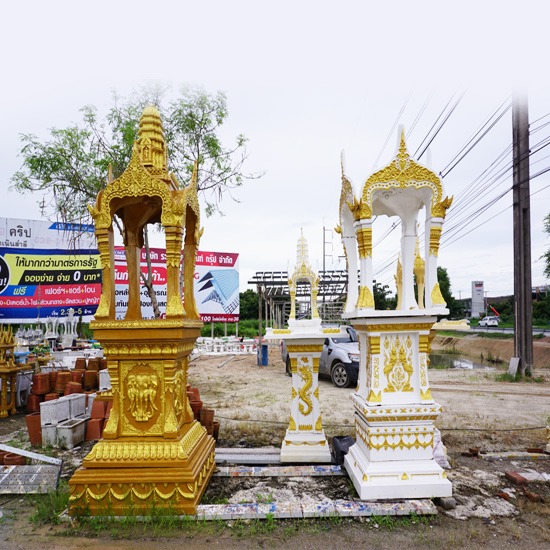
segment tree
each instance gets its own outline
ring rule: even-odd
[[[550,248],[542,257],[545,261],[545,266],[544,275],[549,278],[550,278]],[[550,237],[550,214],[549,214],[545,217],[544,222],[544,230]]]
[[[259,310],[258,293],[250,289],[245,290],[247,291],[239,293],[240,303],[240,319],[244,320],[251,319],[258,319],[259,315]]]
[[[169,156],[169,167],[183,187],[190,181],[194,162],[198,163],[198,189],[206,203],[206,215],[220,212],[220,203],[224,195],[241,186],[244,180],[256,178],[262,175],[243,173],[243,167],[247,157],[245,136],[238,134],[232,147],[224,147],[219,137],[219,131],[228,115],[226,95],[220,91],[213,95],[197,88],[183,88],[176,97],[169,97],[168,90],[158,87],[148,87],[127,99],[114,95],[114,104],[105,117],[101,119],[95,106],[86,106],[81,109],[83,122],[61,129],[51,128],[49,137],[43,141],[30,134],[20,135],[23,166],[11,179],[14,188],[21,193],[39,193],[42,215],[65,222],[90,222],[87,205],[94,202],[98,192],[105,186],[110,165],[114,178],[119,177],[128,165],[134,141],[137,137],[139,119],[145,106],[153,104],[161,111]],[[151,278],[151,266],[149,262],[149,276],[143,276],[157,316],[161,315],[156,304]],[[148,253],[148,238],[145,234],[146,248]]]
[[[442,267],[437,267],[437,276],[440,290],[449,310],[449,315],[450,319],[464,316],[464,306],[458,301],[454,297],[451,292],[451,282],[446,268]]]
[[[395,309],[396,305],[396,297],[392,295],[391,291],[388,285],[383,285],[373,280],[373,292],[375,305],[375,309],[382,310]]]

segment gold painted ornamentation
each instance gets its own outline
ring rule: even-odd
[[[442,230],[442,226],[433,226],[430,228],[429,251],[429,255],[437,257],[438,255],[440,241]]]
[[[384,373],[387,379],[387,385],[383,392],[389,393],[392,392],[410,392],[414,390],[410,385],[410,379],[413,372],[412,359],[412,343],[409,335],[404,343],[398,336],[385,338],[384,345],[385,350],[384,355]]]
[[[289,430],[296,431],[297,428],[296,423],[291,414],[289,421]]]
[[[128,400],[128,411],[133,418],[139,422],[145,422],[151,419],[158,410],[157,402],[157,398],[159,386],[159,376],[146,364],[142,363],[133,368],[129,373],[126,379],[127,396]]]
[[[420,396],[422,401],[432,401],[433,399],[430,389],[429,388],[425,391],[420,390]]]
[[[374,388],[378,388],[379,386],[380,373],[379,370],[379,357],[374,357],[372,361],[373,371],[373,379],[372,383]]]
[[[304,384],[298,391],[299,397],[303,402],[303,403],[299,403],[299,410],[302,415],[307,416],[311,413],[313,408],[313,404],[309,394],[313,382],[311,370],[306,367],[299,367],[298,372]],[[304,402],[306,406],[302,405]]]
[[[327,444],[326,440],[322,440],[317,442],[295,442],[285,439],[285,443],[288,447],[289,445],[302,446],[304,445],[309,446],[318,446],[316,445],[324,446]]]
[[[365,286],[361,286],[359,291],[359,295],[358,300],[356,306],[358,308],[374,308],[375,304],[374,303],[374,298],[372,292],[369,287]]]
[[[436,283],[433,288],[431,294],[431,296],[432,304],[437,305],[441,305],[445,306],[447,304],[446,303],[441,293],[440,287],[439,283]]]
[[[375,403],[381,403],[382,401],[382,396],[381,392],[375,392],[371,389],[368,396],[367,400],[370,404],[370,402]]]
[[[318,431],[322,431],[322,420],[320,414],[315,424],[315,430]]]
[[[298,354],[302,353],[313,353],[318,352],[318,353],[322,352],[322,348],[323,346],[322,342],[318,344],[288,344],[287,349],[289,353],[294,353]]]
[[[362,259],[372,257],[372,227],[362,227],[356,231],[359,256]]]
[[[289,329],[273,329],[273,334],[277,335],[278,334],[290,334],[291,332],[291,330]]]
[[[433,447],[433,436],[428,437],[426,440],[421,440],[419,436],[414,436],[406,434],[398,435],[375,435],[371,434],[367,443],[368,448],[372,450],[395,450],[397,449],[402,450],[407,449],[407,450]],[[382,441],[379,443],[375,443],[374,439]]]
[[[299,431],[311,431],[313,430],[313,426],[310,424],[299,424],[298,427]]]

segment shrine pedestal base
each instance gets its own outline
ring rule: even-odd
[[[324,431],[304,433],[287,429],[286,434],[281,447],[281,462],[327,463],[331,463],[331,453]]]

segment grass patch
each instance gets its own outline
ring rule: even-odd
[[[534,377],[532,376],[528,376],[512,375],[507,372],[503,373],[495,375],[495,381],[500,382],[515,382],[538,383],[544,383],[546,379],[542,376],[538,376]]]
[[[488,332],[486,332],[476,331],[475,335],[482,338],[493,339],[507,340],[515,338],[513,333]]]
[[[57,490],[46,494],[38,495],[33,495],[29,497],[35,509],[30,517],[30,521],[38,525],[51,524],[59,524],[59,515],[68,507],[69,491],[67,482],[61,482]]]

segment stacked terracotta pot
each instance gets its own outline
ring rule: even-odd
[[[50,381],[48,373],[40,373],[38,374],[34,374],[32,378],[32,383],[31,392],[27,399],[27,411],[30,413],[35,413],[40,411],[40,403],[44,400],[44,396],[50,392]]]
[[[200,398],[199,389],[188,384],[187,387],[187,396],[195,419],[200,421],[200,422],[206,429],[208,434],[213,436],[217,442],[220,424],[220,423],[214,421],[214,410],[212,409],[203,408],[203,403]]]
[[[101,439],[104,427],[109,418],[112,405],[112,401],[107,401],[96,399],[92,402],[92,407],[86,430],[86,440],[97,440]]]

